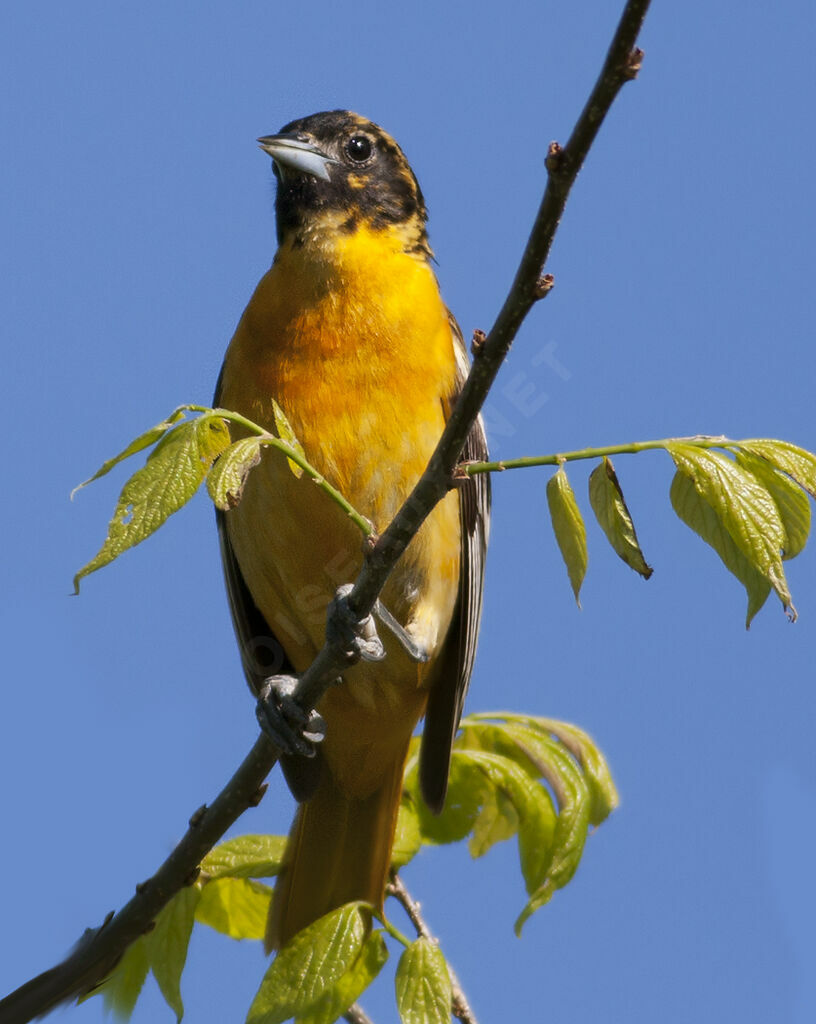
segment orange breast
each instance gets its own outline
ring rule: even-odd
[[[331,250],[283,248],[253,296],[226,355],[220,404],[272,427],[271,398],[281,405],[309,459],[377,529],[384,529],[421,474],[444,427],[444,404],[454,389],[455,361],[451,331],[434,275],[426,262],[404,253],[388,233],[360,231],[340,238]],[[269,451],[250,475],[240,505],[227,514],[229,536],[252,596],[298,671],[306,667],[323,641],[326,603],[338,585],[353,580],[362,562],[362,536],[344,514],[305,477],[296,479],[279,453]],[[452,493],[435,509],[397,566],[382,597],[388,607],[433,657],[445,638],[456,599],[459,564],[458,497]],[[365,756],[359,758],[360,787],[377,771],[377,747],[384,720],[401,732],[410,732],[424,707],[424,684],[434,662],[419,666],[380,628],[389,654],[382,664],[355,666],[343,687],[331,693],[320,710],[337,718],[349,715]]]

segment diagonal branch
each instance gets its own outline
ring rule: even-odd
[[[453,485],[454,471],[467,437],[519,329],[534,303],[548,292],[552,282],[541,277],[572,186],[601,125],[621,87],[637,75],[644,53],[633,47],[651,0],[628,0],[599,77],[565,147],[551,142],[546,162],[548,182],[524,253],[509,293],[490,333],[479,343],[472,369],[426,470],[384,533],[377,539],[347,600],[349,609],[362,620],[369,616],[393,567],[431,511]],[[314,707],[334,680],[348,665],[348,658],[326,643],[297,685],[296,698],[306,708]]]
[[[116,915],[111,914],[100,927],[86,932],[70,955],[59,965],[37,976],[0,1001],[0,1021],[4,1024],[23,1024],[48,1012],[62,1002],[88,992],[108,975],[129,945],[150,929],[153,920],[176,893],[196,880],[199,864],[226,831],[245,810],[259,802],[265,790],[263,782],[277,759],[277,752],[263,733],[212,805],[201,807],[192,815],[187,832],[155,874],[149,880],[138,885],[134,896]]]
[[[519,328],[534,303],[545,294],[551,282],[541,278],[571,188],[604,119],[623,84],[637,75],[643,53],[633,49],[650,0],[628,0],[598,79],[565,147],[551,144],[546,162],[548,181],[535,221],[509,294],[488,336],[480,342],[471,372],[427,468],[396,517],[370,550],[362,571],[348,597],[348,608],[363,621],[371,612],[388,575],[428,514],[453,484],[454,472],[467,436]],[[152,920],[176,892],[194,879],[198,863],[232,823],[250,806],[260,800],[262,782],[277,760],[277,750],[263,734],[214,803],[193,816],[188,832],[153,877],[139,887],[129,903],[97,929],[87,933],[63,963],[26,983],[0,1002],[0,1018],[4,1024],[23,1024],[91,988],[109,973],[129,944],[150,928]],[[299,681],[295,697],[304,708],[313,708],[333,681],[349,667],[350,659],[339,643],[326,643]]]

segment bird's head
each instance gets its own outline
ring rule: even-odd
[[[290,122],[277,134],[260,138],[259,144],[272,158],[278,183],[276,205],[278,238],[280,243],[291,238],[302,240],[328,223],[332,229],[350,233],[362,225],[374,231],[392,229],[405,239],[405,249],[430,258],[426,231],[427,209],[416,178],[398,144],[378,125],[349,111],[336,110],[315,114]]]

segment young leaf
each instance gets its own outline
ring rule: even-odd
[[[151,968],[164,998],[176,1015],[178,1022],[183,1018],[183,1005],[180,992],[180,980],[186,960],[196,907],[201,893],[194,885],[181,890],[164,908],[157,917],[155,927],[144,939]]]
[[[530,899],[515,923],[514,930],[519,936],[526,920],[552,897],[554,892],[563,887],[571,880],[580,862],[588,830],[591,802],[586,781],[576,764],[557,742],[542,734],[535,736],[520,727],[511,727],[518,741],[540,760],[544,776],[558,794],[559,812],[551,842],[552,846],[549,862],[541,865],[538,878],[525,873],[525,881]]]
[[[96,556],[74,576],[75,593],[79,593],[79,584],[81,579],[112,561],[126,550],[140,543],[156,530],[194,495],[214,459],[229,443],[229,433],[223,419],[210,415],[177,425],[162,438],[148,458],[144,466],[129,479],[122,490],[104,544]]]
[[[652,574],[653,570],[646,562],[639,544],[633,522],[621,490],[619,482],[610,459],[605,457],[589,476],[589,496],[591,505],[597,520],[613,548],[622,560],[647,580]]]
[[[550,719],[533,719],[529,719],[531,729],[552,734],[565,746],[581,765],[587,785],[591,801],[589,824],[596,826],[603,822],[619,804],[619,797],[608,766],[599,749],[585,732],[570,724]]]
[[[754,476],[720,453],[696,448],[682,443],[670,443],[667,447],[679,471],[691,480],[697,493],[714,512],[733,541],[752,569],[764,576],[776,592],[792,619],[796,616],[782,566],[781,551],[785,542],[785,533],[777,507],[769,493]]]
[[[310,1010],[297,1016],[295,1024],[332,1024],[340,1018],[368,987],[380,972],[388,958],[388,952],[381,930],[375,930],[368,936],[357,959],[348,971],[323,996]]]
[[[280,870],[287,839],[281,836],[248,834],[225,841],[214,848],[204,859],[201,864],[202,872],[213,879],[227,876],[237,878],[258,878],[275,876]]]
[[[209,495],[217,508],[226,511],[234,507],[239,503],[247,477],[251,469],[259,463],[263,441],[260,436],[252,436],[240,440],[229,446],[218,458],[208,473],[206,482]]]
[[[144,936],[130,945],[110,975],[96,991],[101,991],[106,1011],[111,1012],[121,1020],[128,1020],[131,1016],[149,970],[149,962]]]
[[[392,867],[399,869],[412,860],[421,847],[422,843],[422,836],[417,812],[412,796],[404,792],[399,810],[394,843],[392,848],[391,861]]]
[[[279,438],[288,444],[301,456],[305,459],[305,453],[292,427],[278,403],[273,398],[272,403],[276,430]],[[287,461],[290,469],[297,479],[301,477],[303,470],[296,462],[288,458]]]
[[[483,773],[458,751],[454,750],[451,760],[447,795],[444,808],[438,816],[430,812],[419,794],[418,773],[414,767],[406,776],[406,785],[410,793],[417,795],[414,803],[423,840],[428,843],[441,844],[461,841],[471,830],[480,810],[485,784]]]
[[[588,563],[585,526],[573,491],[563,467],[559,466],[558,470],[548,481],[546,492],[553,528],[561,554],[566,566],[576,602],[580,608],[579,594]]]
[[[467,719],[461,723],[461,736],[457,742],[457,749],[466,750],[478,750],[508,758],[519,766],[533,779],[538,779],[541,775],[540,767],[527,752],[520,748],[508,732],[508,724],[503,721],[498,723],[484,720],[474,722]]]
[[[750,627],[751,622],[766,601],[771,589],[770,582],[748,560],[739,549],[715,511],[700,495],[689,477],[678,471],[673,478],[670,491],[671,503],[678,517],[716,551],[725,565],[745,587],[748,599],[746,618],[746,628]]]
[[[526,849],[532,853],[522,857],[522,870],[528,894],[533,894],[547,884],[552,892],[568,883],[580,861],[587,831],[591,804],[587,784],[578,764],[563,746],[546,733],[532,730],[519,723],[509,723],[502,726],[486,725],[475,730],[482,744],[490,747],[503,758],[517,763],[535,778],[541,777],[549,783],[558,801],[559,809],[554,828],[548,823],[545,840],[534,819],[527,813],[519,815],[519,845],[521,854]]]
[[[519,816],[510,796],[498,787],[486,787],[480,812],[474,823],[468,845],[471,856],[477,858],[486,854],[492,846],[499,842],[512,838],[519,830]]]
[[[403,1024],[450,1024],[452,993],[450,978],[445,959],[437,944],[425,938],[419,938],[404,951],[397,967],[395,983],[398,1009]]]
[[[71,500],[79,490],[110,472],[115,466],[127,458],[151,446],[161,439],[167,431],[183,418],[186,407],[182,406],[173,411],[167,419],[148,430],[129,443],[127,447],[113,457],[105,461],[99,469],[89,478],[76,486],[70,494]]]
[[[767,490],[776,504],[784,528],[783,560],[788,560],[796,556],[804,549],[809,535],[811,520],[810,503],[806,492],[787,475],[781,472],[764,459],[750,453],[738,450],[736,454],[737,463],[754,475]]]
[[[789,442],[767,439],[750,439],[739,442],[739,448],[765,459],[778,469],[792,477],[798,484],[816,498],[816,455]]]
[[[534,913],[549,901],[557,890],[563,887],[571,880],[580,862],[587,834],[589,805],[588,801],[574,804],[564,808],[560,814],[553,842],[553,854],[549,868],[543,881],[533,893],[514,924],[515,934],[520,936],[525,923]]]
[[[366,905],[358,902],[348,904],[324,916],[297,934],[279,953],[266,973],[249,1011],[246,1024],[282,1024],[292,1016],[303,1015],[314,1007],[354,965],[362,948],[368,928],[369,915],[364,910]]]
[[[237,940],[260,940],[264,938],[267,918],[272,894],[271,888],[260,883],[244,878],[221,877],[207,882],[203,887],[195,915],[197,921]]]
[[[476,750],[457,752],[454,756],[466,757],[478,766],[488,782],[505,793],[512,802],[517,812],[519,825],[518,837],[520,864],[527,891],[532,891],[546,875],[552,860],[552,844],[556,826],[556,816],[549,792],[515,761],[499,754]]]

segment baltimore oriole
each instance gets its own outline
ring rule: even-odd
[[[348,111],[331,111],[292,121],[278,134],[258,140],[275,164],[278,251],[248,304],[225,356],[215,403],[275,429],[274,399],[284,412],[311,463],[380,531],[388,524],[425,468],[467,372],[467,357],[459,328],[440,297],[426,231],[427,210],[417,180],[397,143],[377,125]],[[289,772],[297,796],[314,790],[296,814],[270,915],[266,945],[276,949],[316,918],[353,899],[382,907],[409,740],[421,715],[426,717],[420,759],[423,796],[435,812],[444,804],[451,749],[471,671],[479,626],[490,498],[487,475],[479,475],[451,491],[430,515],[394,570],[382,595],[383,604],[427,658],[420,663],[394,635],[384,633],[385,660],[353,666],[318,706],[328,731],[315,760]],[[298,479],[278,452],[268,452],[249,475],[239,504],[218,518],[227,589],[247,680],[256,693],[270,672],[303,672],[323,643],[326,605],[339,584],[355,579],[363,559],[361,535],[345,514],[304,476]],[[475,424],[463,457],[485,458],[486,446],[482,424]]]

